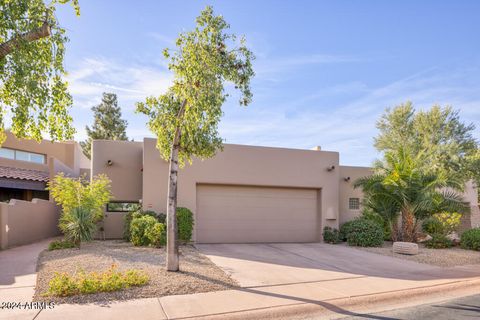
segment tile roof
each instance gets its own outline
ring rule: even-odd
[[[6,178],[26,180],[46,182],[49,180],[49,173],[44,171],[25,169],[10,167],[0,166],[0,178]]]

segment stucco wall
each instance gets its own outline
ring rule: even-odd
[[[361,214],[361,210],[349,210],[349,198],[359,198],[361,202],[363,198],[363,193],[361,188],[354,189],[353,185],[357,179],[363,177],[368,176],[372,174],[372,169],[367,167],[340,166],[339,171],[339,214],[340,216],[339,221],[340,225],[345,222],[353,219]],[[348,182],[344,179],[349,179]]]
[[[121,141],[114,141],[96,140],[92,142],[92,159],[93,159],[91,171],[92,176],[100,174],[105,174],[111,179],[112,193],[115,201],[137,201],[142,199],[142,170],[143,142]],[[108,159],[112,161],[112,165],[108,167],[107,163]]]
[[[327,225],[338,228],[338,212],[339,154],[335,152],[262,147],[227,144],[215,157],[203,161],[196,159],[192,165],[187,165],[180,171],[178,190],[178,205],[188,207],[195,215],[196,209],[196,184],[215,184],[257,186],[310,188],[321,190],[320,210],[321,214],[321,228]],[[168,178],[168,164],[160,158],[159,153],[155,146],[156,139],[145,138],[144,143],[143,200],[144,209],[152,209],[158,212],[166,212]],[[335,169],[330,172],[326,169],[334,164]]]
[[[0,244],[2,249],[32,243],[42,239],[59,235],[58,225],[59,213],[58,207],[52,202],[39,199],[33,199],[32,201],[12,200],[8,203],[0,203]]]

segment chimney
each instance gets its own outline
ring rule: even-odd
[[[320,151],[321,151],[321,146],[316,146],[311,149],[311,150]]]

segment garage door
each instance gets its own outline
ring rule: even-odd
[[[197,194],[196,239],[197,243],[237,243],[260,242],[313,242],[318,240],[317,189],[278,188],[213,185],[197,185]]]

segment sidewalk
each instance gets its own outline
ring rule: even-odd
[[[2,251],[0,251],[0,302],[24,302],[31,301],[34,294],[34,288],[36,284],[36,271],[37,259],[40,252],[47,248],[52,239],[47,239],[30,245],[26,245]],[[0,309],[0,319],[32,319],[38,312],[38,310],[25,310],[19,311]]]

